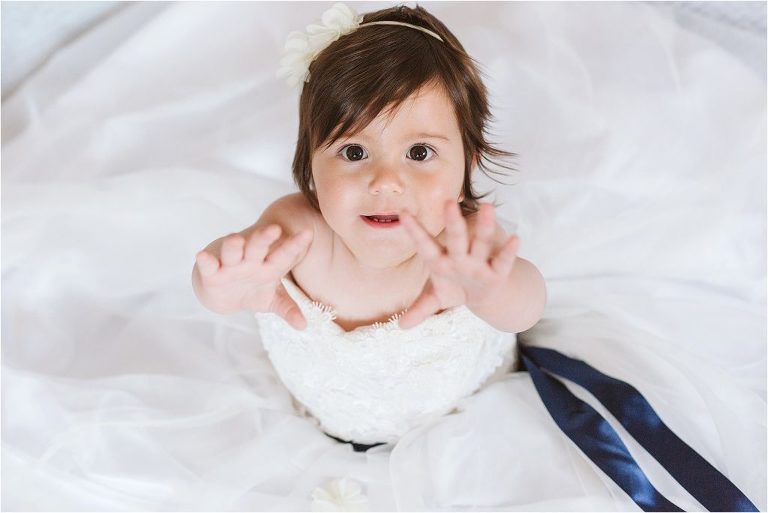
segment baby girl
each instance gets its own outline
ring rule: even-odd
[[[300,192],[275,200],[252,227],[216,240],[198,254],[192,277],[196,294],[205,307],[222,314],[250,309],[257,317],[262,341],[276,372],[303,411],[328,435],[361,451],[409,437],[404,444],[452,425],[446,416],[474,402],[461,402],[498,376],[507,376],[518,358],[554,422],[581,451],[646,511],[681,510],[653,487],[609,423],[593,408],[570,392],[554,375],[576,382],[598,398],[650,454],[700,501],[714,511],[757,511],[754,505],[726,478],[667,427],[635,387],[550,348],[527,344],[516,347],[515,333],[531,328],[540,318],[546,302],[544,279],[533,264],[517,256],[518,236],[508,234],[495,220],[494,208],[473,190],[473,178],[488,156],[512,155],[490,145],[484,136],[490,114],[486,92],[474,62],[447,28],[423,8],[394,7],[360,16],[338,3],[322,15],[322,23],[290,37],[284,64],[291,83],[301,85],[299,132],[292,173]],[[460,432],[457,443],[475,445],[467,432]]]
[[[446,26],[422,8],[395,7],[359,16],[341,3],[323,14],[323,25],[314,25],[309,36],[295,33],[286,48],[295,50],[282,61],[294,82],[301,85],[299,135],[291,171],[300,191],[275,200],[252,226],[214,241],[197,254],[192,276],[194,289],[203,306],[223,315],[244,310],[281,317],[293,332],[282,332],[282,345],[307,330],[307,308],[297,303],[298,297],[332,309],[337,339],[389,320],[396,323],[388,333],[391,344],[429,319],[447,319],[454,310],[467,309],[475,322],[493,331],[512,334],[529,329],[540,319],[547,299],[542,275],[532,263],[517,256],[519,238],[500,227],[492,204],[480,203],[472,179],[485,158],[512,154],[495,148],[486,141],[485,130],[490,117],[487,94],[474,62]],[[442,343],[450,342],[456,328],[447,329]],[[295,352],[287,365],[295,365],[302,353]],[[455,399],[477,387],[463,387]],[[328,333],[317,331],[314,345]],[[475,353],[484,355],[480,339]],[[342,370],[337,368],[328,374],[337,377]],[[314,355],[314,370],[321,365]]]

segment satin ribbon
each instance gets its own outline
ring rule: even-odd
[[[752,502],[729,480],[668,428],[641,394],[629,384],[601,373],[581,360],[572,359],[552,349],[520,345],[522,363],[531,376],[535,386],[546,408],[558,426],[593,462],[626,492],[643,511],[683,511],[654,488],[610,424],[592,407],[572,394],[564,385],[550,374],[565,378],[585,388],[602,403],[637,441],[649,453],[694,497],[710,511],[759,511]]]

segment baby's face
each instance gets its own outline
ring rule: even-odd
[[[371,267],[382,268],[398,265],[415,255],[415,247],[405,230],[398,221],[388,223],[376,221],[375,215],[397,214],[407,209],[432,235],[437,236],[445,227],[443,211],[446,200],[458,201],[462,190],[464,174],[464,155],[460,130],[452,105],[441,88],[430,88],[406,100],[392,116],[382,113],[360,133],[335,141],[327,150],[317,149],[312,158],[313,177],[320,209],[324,218],[333,231],[341,238],[359,262]]]

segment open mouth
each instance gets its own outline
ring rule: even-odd
[[[399,216],[396,214],[375,214],[373,215],[365,215],[361,216],[366,223],[372,226],[384,228],[389,227],[394,227],[399,225]]]

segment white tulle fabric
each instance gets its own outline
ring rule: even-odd
[[[370,511],[638,511],[637,505],[578,450],[553,422],[526,372],[509,372],[458,402],[454,412],[413,428],[398,440],[360,453],[330,438],[299,412],[262,344],[257,321],[248,311],[224,317],[205,310],[195,298],[189,281],[195,253],[215,238],[248,227],[277,197],[294,191],[290,175],[298,118],[297,95],[274,77],[287,34],[316,19],[329,4],[274,2],[135,2],[64,47],[3,104],[2,194],[2,509],[15,511],[310,511],[314,505],[355,508],[365,502]],[[520,155],[507,187],[478,175],[478,191],[494,190],[499,218],[518,224],[521,256],[535,263],[547,280],[548,302],[542,321],[517,337],[519,343],[555,348],[637,388],[672,429],[766,511],[766,109],[765,78],[717,43],[686,28],[649,2],[433,2],[425,6],[451,29],[483,67],[494,110],[493,140]],[[574,393],[604,414],[655,486],[684,510],[702,510],[587,392],[566,382]],[[723,36],[765,53],[765,40],[718,26]],[[383,7],[381,3],[359,3],[359,13]],[[137,16],[145,9],[159,10],[151,18]]]
[[[453,410],[458,401],[478,390],[498,370],[511,370],[515,360],[515,335],[496,330],[463,306],[450,309],[430,317],[410,330],[401,330],[394,315],[388,322],[359,327],[347,332],[335,322],[335,308],[311,300],[289,279],[282,279],[287,291],[299,306],[307,321],[306,330],[295,330],[281,318],[269,313],[257,313],[262,343],[282,381],[304,408],[300,410],[317,420],[324,431],[335,436],[360,443],[394,442],[411,429],[432,421]]]

